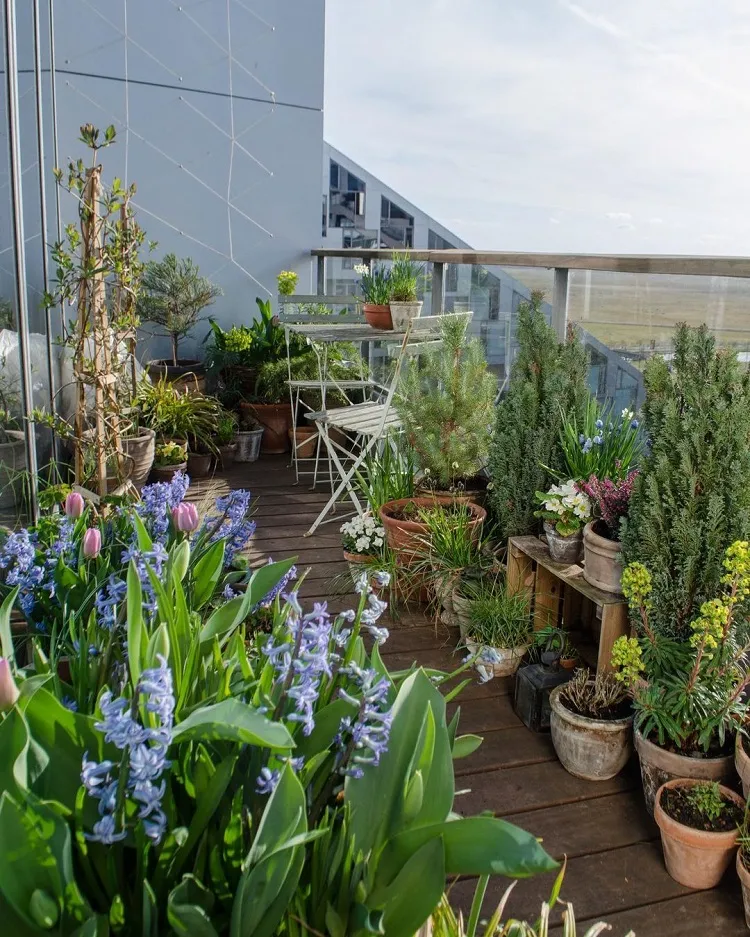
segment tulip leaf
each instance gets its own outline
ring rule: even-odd
[[[479,736],[471,734],[466,734],[456,738],[453,744],[452,753],[454,759],[458,759],[466,757],[471,754],[479,748],[483,742],[483,738]]]
[[[128,567],[127,578],[127,620],[128,660],[132,683],[135,688],[144,665],[144,661],[146,646],[146,636],[144,632],[142,604],[142,588],[135,561],[131,560]]]
[[[176,726],[173,732],[174,742],[223,740],[268,747],[274,749],[293,749],[294,742],[286,727],[281,723],[273,722],[249,705],[233,697],[194,711]]]
[[[225,551],[225,541],[221,539],[216,541],[196,563],[192,571],[193,584],[192,605],[193,610],[200,610],[213,595],[219,580],[223,566]]]
[[[446,872],[442,841],[438,836],[425,843],[411,855],[393,881],[385,889],[372,891],[367,903],[383,909],[383,932],[390,937],[413,937],[437,906],[445,888]]]
[[[3,657],[9,661],[12,669],[15,669],[16,660],[11,626],[10,621],[11,613],[19,591],[19,587],[17,585],[6,597],[0,607],[0,648]]]
[[[174,934],[189,937],[217,937],[217,932],[211,923],[210,912],[214,903],[214,895],[192,875],[185,875],[181,883],[170,892],[167,904],[167,918]]]

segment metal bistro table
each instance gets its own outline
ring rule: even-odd
[[[351,481],[370,451],[392,431],[397,431],[401,425],[398,416],[391,408],[407,346],[413,343],[423,344],[434,337],[441,318],[436,316],[412,320],[406,330],[377,330],[366,324],[284,323],[288,353],[290,333],[304,337],[315,353],[318,365],[318,387],[322,401],[321,410],[304,415],[313,421],[328,455],[332,492],[331,496],[305,536],[310,536],[320,524],[327,522],[325,517],[335,506],[342,494],[347,493],[355,510],[361,513],[363,509]],[[362,380],[364,385],[379,391],[384,399],[328,409],[326,393],[337,389],[337,381],[329,376],[329,347],[336,342],[400,345],[394,370],[388,386]],[[339,442],[331,438],[330,428],[355,435],[355,451],[348,450]],[[339,480],[334,482],[334,468]],[[351,462],[347,468],[343,461]],[[291,363],[289,373],[291,379]]]

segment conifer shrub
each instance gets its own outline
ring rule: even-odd
[[[446,317],[441,324],[442,345],[424,355],[421,364],[417,359],[411,360],[399,387],[399,397],[395,405],[418,466],[434,486],[445,490],[456,486],[476,475],[486,462],[492,425],[494,399],[497,392],[497,381],[488,369],[482,347],[477,339],[467,339],[468,317]]]
[[[650,619],[655,632],[679,639],[688,637],[690,623],[700,612],[702,604],[717,595],[724,572],[723,557],[731,543],[750,537],[750,375],[741,367],[733,350],[719,350],[705,325],[695,329],[683,323],[676,327],[675,356],[671,366],[661,357],[652,358],[645,367],[646,400],[643,415],[649,442],[632,497],[623,539],[624,563],[641,563],[648,569],[652,583]]]
[[[553,328],[548,325],[541,308],[542,293],[533,293],[530,302],[519,306],[517,331],[518,351],[512,369],[507,393],[497,407],[494,435],[490,447],[489,466],[492,479],[491,504],[502,538],[525,534],[537,528],[535,492],[547,490],[563,468],[560,434],[565,415],[574,414],[579,424],[583,419],[589,395],[586,383],[587,361],[585,350],[571,327],[565,342],[560,343]]]

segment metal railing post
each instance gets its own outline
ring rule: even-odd
[[[326,294],[326,272],[325,268],[326,264],[326,258],[323,256],[317,256],[317,263],[316,273],[317,277],[317,294],[321,296]]]
[[[552,319],[551,324],[561,342],[566,339],[568,311],[569,285],[569,269],[555,267],[554,274],[552,304]]]
[[[434,262],[432,272],[432,288],[431,315],[439,315],[443,313],[444,309],[444,264],[441,262]]]

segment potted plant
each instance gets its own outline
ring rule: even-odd
[[[587,480],[578,484],[579,489],[588,497],[593,508],[594,519],[585,526],[583,534],[584,564],[584,579],[595,587],[606,592],[620,592],[622,572],[622,553],[620,534],[623,521],[627,518],[629,504],[638,471],[634,468],[625,478],[614,480],[610,478],[599,479],[594,473]]]
[[[588,363],[585,348],[577,338],[575,328],[569,328],[566,341],[560,342],[554,329],[547,324],[542,306],[543,293],[533,293],[529,303],[522,303],[519,308],[516,336],[518,348],[505,394],[496,408],[488,465],[492,484],[489,500],[497,523],[499,540],[507,541],[508,537],[529,534],[536,530],[534,492],[546,490],[553,481],[564,477],[564,460],[560,445],[560,430],[564,420],[571,413],[582,418],[590,395],[587,386]]]
[[[205,368],[197,359],[180,359],[179,354],[179,342],[189,334],[200,320],[200,313],[222,294],[222,290],[208,279],[199,275],[199,267],[189,258],[179,259],[171,252],[160,262],[151,262],[146,265],[142,281],[142,292],[138,299],[138,308],[141,318],[159,326],[171,341],[171,357],[167,359],[157,359],[149,362],[149,373],[153,380],[164,377],[171,381],[180,380],[189,387],[188,375],[194,375],[194,384],[204,378]],[[196,389],[203,390],[204,384],[199,383]]]
[[[737,854],[736,867],[741,886],[746,924],[750,930],[750,819],[746,805],[742,823],[740,827],[738,840],[739,848]]]
[[[472,537],[478,539],[481,532],[481,526],[486,516],[486,510],[473,503],[458,501],[451,496],[435,496],[428,497],[410,497],[393,500],[382,505],[379,514],[386,533],[386,540],[389,548],[399,555],[407,565],[414,560],[415,554],[429,533],[429,524],[420,514],[425,510],[434,509],[439,506],[449,513],[458,517],[469,516],[468,524]]]
[[[724,557],[724,585],[720,596],[704,603],[690,625],[691,639],[682,643],[657,631],[651,617],[652,577],[643,564],[629,564],[622,573],[622,590],[636,619],[637,637],[620,637],[613,646],[612,662],[619,679],[631,689],[635,716],[635,746],[640,759],[642,780],[647,807],[652,813],[656,791],[664,781],[687,777],[728,782],[734,778],[733,754],[736,734],[744,723],[749,705],[744,692],[750,678],[745,662],[744,619],[741,608],[750,587],[750,547],[745,540],[730,545]]]
[[[564,629],[550,625],[535,630],[533,637],[533,648],[532,653],[538,653],[543,662],[559,664],[560,668],[567,670],[574,670],[578,661],[578,654],[567,633]]]
[[[465,640],[465,644],[470,653],[476,656],[475,666],[483,681],[496,676],[510,676],[515,673],[531,644],[533,625],[529,596],[524,592],[511,592],[503,582],[486,577],[474,585],[464,587],[463,593],[469,603],[469,625]]]
[[[237,450],[236,436],[238,423],[236,416],[226,409],[222,408],[219,415],[214,439],[219,463],[224,471],[234,463]]]
[[[610,673],[600,673],[593,678],[587,669],[577,671],[571,680],[553,689],[550,694],[551,716],[551,735],[556,754],[567,771],[574,776],[591,781],[607,780],[615,776],[624,768],[633,750],[632,734],[633,714],[627,688]]]
[[[187,470],[187,455],[186,446],[173,441],[166,441],[156,445],[154,465],[151,474],[154,482],[171,482],[176,473]]]
[[[580,560],[583,538],[583,527],[591,516],[591,505],[587,496],[579,490],[574,481],[570,480],[561,485],[554,485],[545,493],[537,491],[535,498],[543,506],[533,513],[544,520],[544,531],[552,559],[559,563],[575,564]]]
[[[359,283],[362,299],[362,308],[366,322],[373,328],[388,330],[394,328],[390,309],[391,289],[391,272],[382,266],[374,265],[371,270],[367,264],[360,264],[354,266],[354,271],[361,276]]]
[[[733,859],[738,846],[739,828],[743,821],[745,802],[738,794],[717,782],[684,778],[665,782],[657,792],[654,818],[660,830],[666,868],[672,878],[681,884],[694,889],[708,889],[718,885]]]
[[[312,459],[315,455],[318,438],[318,434],[317,430],[314,426],[307,424],[301,424],[294,427],[289,427],[288,432],[289,440],[297,459]]]
[[[423,266],[411,260],[408,253],[397,253],[393,254],[393,261],[390,272],[391,284],[390,310],[394,329],[405,330],[411,320],[419,316],[423,305],[422,301],[418,301],[418,288]]]
[[[468,317],[447,317],[442,321],[439,347],[408,363],[399,387],[399,394],[394,403],[420,472],[420,487],[431,492],[474,498],[483,496],[487,479],[477,480],[487,458],[497,385],[496,379],[489,371],[479,340],[467,338]]]
[[[277,286],[279,295],[288,296],[294,294],[297,286],[298,278],[298,274],[293,271],[284,270],[279,272],[277,276]]]
[[[239,427],[235,436],[237,448],[234,459],[238,462],[255,462],[259,457],[261,448],[262,438],[266,428],[262,426],[248,413],[240,412],[238,419]]]
[[[370,512],[355,516],[340,527],[342,538],[343,555],[349,567],[353,584],[357,583],[362,573],[370,569],[374,569],[376,564],[383,556],[385,544],[385,532],[382,526]]]

